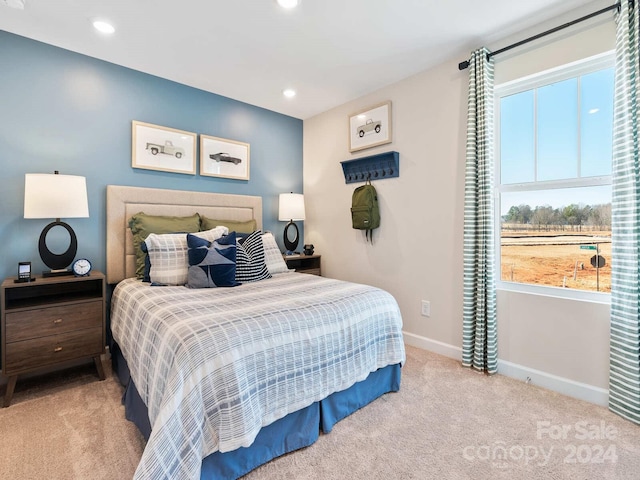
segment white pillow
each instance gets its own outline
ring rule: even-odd
[[[289,270],[275,239],[271,233],[264,233],[262,236],[263,246],[264,244],[265,260],[268,271],[272,275],[279,273],[288,272]]]
[[[150,280],[153,284],[168,285],[182,285],[187,284],[189,263],[188,262],[188,252],[187,233],[163,234],[152,234],[148,235],[145,241],[151,266],[149,273]],[[218,226],[210,230],[192,233],[194,235],[212,242],[229,233],[227,227],[222,226]]]

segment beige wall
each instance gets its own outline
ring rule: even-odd
[[[305,243],[314,243],[317,252],[322,254],[323,271],[328,276],[376,285],[389,290],[401,305],[405,330],[450,344],[460,344],[461,324],[456,319],[461,317],[462,265],[462,232],[463,164],[459,161],[464,155],[463,129],[466,106],[466,79],[451,64],[447,64],[304,122],[304,189],[308,218],[305,222]],[[364,232],[351,229],[350,209],[352,193],[357,184],[345,184],[340,161],[392,150],[400,152],[400,177],[373,182],[380,198],[381,227],[374,231],[374,244],[366,244]],[[393,143],[360,152],[355,156],[348,153],[348,115],[389,98],[392,102]],[[420,316],[420,298],[432,301],[432,316],[429,320]]]
[[[313,243],[322,257],[323,272],[327,276],[375,285],[390,291],[398,301],[403,315],[406,338],[409,342],[456,356],[461,345],[463,212],[467,74],[458,71],[457,65],[465,56],[452,58],[445,63],[305,121],[304,126],[304,189],[307,212],[304,243]],[[499,291],[499,358],[517,369],[506,372],[517,376],[527,372],[534,382],[549,386],[548,378],[557,377],[600,389],[607,388],[608,350],[608,305],[595,304]],[[500,82],[570,61],[573,56],[583,57],[613,48],[613,21],[601,19],[527,49],[498,58],[495,75]],[[351,228],[350,212],[351,194],[357,184],[345,184],[340,161],[392,150],[400,152],[400,177],[373,182],[380,198],[381,227],[374,232],[374,245],[365,243],[364,233]],[[349,115],[386,100],[392,100],[393,143],[349,154],[347,128]],[[421,299],[431,301],[431,318],[420,316]],[[601,1],[567,17],[571,19],[601,7]],[[489,44],[494,49],[523,38],[519,37]],[[561,19],[531,30],[536,33],[556,25]]]

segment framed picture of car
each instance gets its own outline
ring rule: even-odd
[[[195,175],[196,171],[196,142],[197,134],[176,129],[141,122],[133,120],[132,125],[132,167],[137,168]]]
[[[392,142],[391,113],[391,101],[388,101],[353,114],[349,116],[349,142],[350,152],[353,152],[372,147]]]
[[[250,145],[243,142],[204,135],[200,135],[200,174],[204,176],[220,177],[241,180],[249,180],[250,170]]]

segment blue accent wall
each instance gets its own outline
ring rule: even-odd
[[[95,269],[105,270],[106,202],[106,185],[111,184],[254,195],[263,197],[263,229],[273,231],[280,245],[285,223],[277,221],[278,193],[302,191],[302,156],[303,124],[301,120],[35,41],[0,31],[0,242],[2,249],[0,277],[17,276],[17,262],[32,261],[34,273],[39,273],[46,267],[39,258],[37,244],[40,233],[50,220],[23,219],[24,177],[25,173],[59,173],[86,176],[90,218],[64,219],[76,232],[78,239],[77,258],[85,257],[91,260]],[[136,169],[131,167],[131,124],[133,120],[250,143],[250,180],[246,181]],[[215,62],[215,57],[202,60]]]

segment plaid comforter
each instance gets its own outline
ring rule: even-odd
[[[379,368],[405,361],[401,315],[396,301],[389,293],[373,287],[299,273],[284,273],[269,279],[232,288],[190,289],[183,287],[153,287],[134,279],[127,279],[117,285],[112,299],[111,326],[114,338],[121,347],[140,395],[148,407],[152,432],[135,475],[138,479],[181,478],[199,478],[202,458],[216,451],[226,452],[250,445],[261,428],[334,392],[344,390]]]

